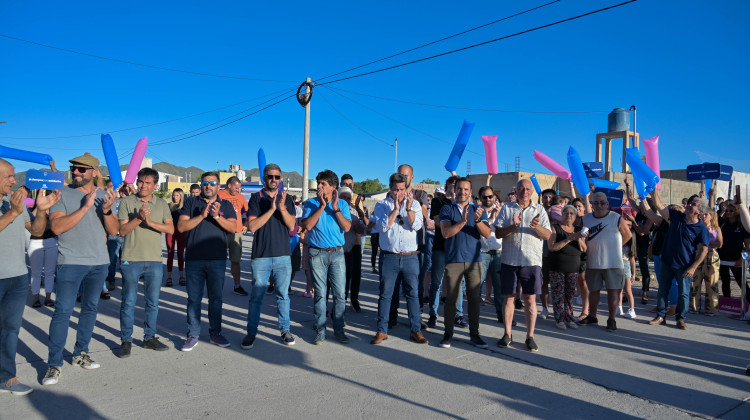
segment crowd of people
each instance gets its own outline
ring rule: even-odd
[[[713,192],[691,196],[678,205],[665,206],[656,190],[645,200],[634,199],[627,181],[623,203],[610,203],[606,194],[595,191],[578,198],[560,196],[553,190],[542,191],[539,204],[532,201],[535,190],[531,180],[523,179],[504,197],[490,186],[491,175],[479,189],[467,178],[453,174],[432,196],[415,186],[413,168],[405,164],[389,177],[388,193],[371,211],[364,206],[364,196],[355,193],[353,176],[326,170],[317,174],[317,195],[300,204],[280,188],[281,168],[272,163],[263,168],[263,188],[246,200],[240,192],[241,180],[232,176],[222,190],[218,173],[206,172],[187,194],[176,188],[168,201],[155,196],[159,174],[149,167],[139,170],[136,183],[117,188],[102,183],[98,159],[88,154],[70,160],[71,183],[51,192],[39,191],[27,209],[31,192],[21,187],[14,191],[14,166],[0,158],[0,248],[5,259],[0,269],[0,390],[23,396],[33,390],[17,379],[15,359],[19,331],[30,286],[33,307],[41,307],[41,281],[44,277],[44,306],[55,307],[49,327],[48,367],[42,385],[58,384],[74,303],[80,302],[72,364],[91,370],[101,366],[88,354],[100,299],[108,299],[119,269],[122,279],[119,358],[127,358],[133,350],[134,314],[138,285],[142,279],[145,304],[143,349],[168,351],[157,335],[160,289],[173,286],[174,257],[178,257],[178,284],[187,288],[187,334],[181,350],[187,352],[199,345],[201,333],[201,304],[206,290],[208,301],[209,342],[222,348],[232,345],[222,333],[223,289],[228,258],[236,295],[249,296],[246,333],[239,346],[247,351],[255,346],[264,295],[274,295],[281,343],[295,345],[290,318],[290,285],[297,271],[304,270],[306,281],[305,297],[313,298],[315,346],[327,341],[327,319],[331,318],[334,339],[347,345],[345,315],[347,302],[358,313],[364,236],[371,231],[372,269],[379,279],[377,319],[371,344],[381,345],[397,322],[399,302],[405,296],[410,329],[409,339],[419,344],[429,343],[422,330],[438,328],[439,306],[443,302],[441,348],[450,348],[455,328],[468,328],[471,345],[488,348],[480,333],[480,305],[492,305],[505,332],[496,345],[504,349],[514,341],[515,311],[522,308],[525,320],[524,346],[531,352],[540,351],[534,335],[537,318],[553,317],[555,326],[563,330],[598,324],[597,307],[604,288],[608,304],[606,330],[616,332],[618,316],[635,319],[633,286],[637,259],[642,279],[641,304],[647,304],[651,277],[648,259],[653,259],[659,287],[652,325],[664,325],[674,315],[676,328],[686,330],[688,313],[716,314],[719,282],[724,296],[731,295],[730,275],[741,285],[741,253],[750,247],[750,214],[738,190],[733,200],[715,199]],[[251,259],[252,277],[249,293],[241,285],[242,240],[248,231],[253,235]],[[163,271],[162,234],[166,237],[167,271]],[[572,310],[576,302],[583,310],[577,317]],[[425,305],[428,317],[425,323],[420,316]],[[543,309],[538,312],[537,295]]]

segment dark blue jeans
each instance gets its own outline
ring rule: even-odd
[[[110,262],[108,269],[107,282],[115,282],[116,270],[117,270],[120,257],[120,251],[124,242],[124,238],[119,236],[109,236],[107,243],[107,245]]]
[[[88,352],[88,347],[95,325],[101,291],[107,275],[107,264],[92,266],[62,264],[57,267],[55,311],[50,322],[49,335],[49,353],[48,362],[49,366],[59,367],[63,365],[63,352],[67,337],[71,315],[75,305],[77,293],[81,289],[81,308],[78,323],[76,340],[73,352],[74,357],[79,356],[81,352]]]
[[[378,332],[387,333],[391,306],[391,300],[394,294],[394,286],[400,273],[402,277],[402,283],[405,291],[408,313],[412,332],[419,332],[421,329],[419,301],[417,290],[420,264],[417,255],[401,256],[381,252],[381,265],[378,308],[378,313],[377,326]]]
[[[185,266],[186,286],[188,296],[187,309],[187,316],[188,336],[199,337],[201,330],[201,304],[203,296],[204,284],[207,291],[208,301],[209,334],[213,336],[221,333],[223,299],[222,294],[225,278],[227,260],[194,260],[187,261]]]
[[[23,313],[25,306],[25,302],[29,287],[29,279],[28,274],[20,276],[2,279],[0,279],[0,379],[3,383],[16,376],[16,367],[15,358],[17,349],[18,335],[22,322]]]
[[[121,270],[123,276],[122,297],[120,312],[120,318],[121,338],[122,342],[132,342],[134,318],[134,307],[136,303],[139,279],[143,277],[145,305],[144,328],[144,341],[150,340],[156,335],[159,298],[163,275],[162,262],[139,262],[127,261],[122,263]]]
[[[689,309],[689,293],[692,283],[692,278],[683,278],[684,270],[680,269],[675,269],[665,264],[661,264],[659,275],[657,276],[659,287],[657,298],[657,315],[665,318],[667,309],[668,297],[673,279],[677,279],[677,288],[678,296],[676,312],[676,320],[685,319]]]

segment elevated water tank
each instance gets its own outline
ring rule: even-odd
[[[608,132],[624,131],[629,130],[630,123],[629,118],[629,113],[626,109],[620,108],[616,108],[608,114]]]

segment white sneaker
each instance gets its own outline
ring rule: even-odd
[[[538,316],[542,319],[546,319],[549,317],[549,313],[547,308],[543,308],[541,314]]]
[[[49,366],[48,370],[45,375],[44,379],[42,381],[42,385],[53,385],[58,383],[61,372],[59,367]]]
[[[88,370],[92,369],[96,369],[100,367],[100,364],[92,360],[89,355],[85,352],[81,352],[80,356],[73,357],[72,362],[73,365],[77,365],[83,368]]]
[[[623,316],[624,314],[622,307],[623,306],[618,306],[616,313],[616,316]]]
[[[578,325],[575,322],[569,321],[567,323],[566,321],[567,328],[572,329],[578,329]]]
[[[566,330],[567,328],[565,323],[563,322],[556,322],[556,327],[561,330]]]
[[[630,308],[625,316],[627,318],[632,319],[636,319],[637,317],[636,313],[634,309],[635,308]]]

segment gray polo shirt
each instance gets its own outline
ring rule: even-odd
[[[98,189],[94,204],[83,217],[74,227],[58,236],[58,264],[85,265],[98,265],[109,264],[109,258],[107,248],[107,235],[104,225],[102,206],[106,196],[106,192]],[[61,198],[50,210],[50,215],[61,212],[68,216],[82,207],[85,202],[85,193],[70,185],[60,188]]]
[[[126,235],[122,252],[122,261],[153,262],[162,262],[161,232],[155,230],[142,223]],[[142,201],[136,194],[123,198],[120,202],[118,218],[121,222],[135,219],[144,203],[151,211],[149,219],[156,223],[162,224],[168,221],[172,224],[172,216],[168,206],[165,200],[154,195],[151,200],[147,202]]]
[[[10,224],[0,231],[0,254],[2,257],[2,263],[0,263],[0,280],[20,276],[28,273],[25,256],[26,251],[25,244],[26,240],[25,231],[25,224],[30,221],[30,216],[24,205],[24,211],[11,222]],[[10,195],[2,196],[2,201],[0,201],[0,217],[11,210]]]

